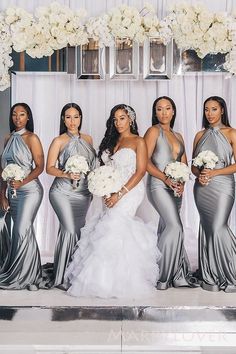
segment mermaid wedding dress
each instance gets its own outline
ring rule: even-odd
[[[133,189],[123,196],[113,208],[105,210],[102,214],[96,216],[85,225],[81,230],[81,238],[78,243],[78,247],[73,256],[72,261],[66,271],[65,277],[69,287],[68,292],[71,296],[83,297],[120,298],[127,297],[132,298],[152,296],[155,292],[155,288],[159,274],[159,269],[157,263],[160,258],[160,253],[157,247],[157,238],[155,230],[134,215],[143,199],[145,191],[143,181],[140,181]],[[113,166],[119,170],[121,175],[123,184],[125,184],[135,172],[136,168],[136,153],[130,148],[121,148],[105,163]]]

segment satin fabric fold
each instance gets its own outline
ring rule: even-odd
[[[50,286],[59,286],[64,283],[64,273],[66,268],[71,260],[72,253],[75,251],[76,245],[80,238],[80,229],[84,226],[86,215],[92,199],[92,197],[88,189],[87,181],[87,177],[81,178],[76,189],[73,190],[72,181],[66,178],[60,178],[56,177],[49,191],[49,198],[52,206],[57,216],[60,223],[54,254],[53,277]],[[78,136],[74,136],[68,133],[71,138],[59,155],[58,160],[59,168],[63,170],[68,159],[68,158],[77,154],[85,157],[88,163],[90,171],[96,167],[96,153],[92,146]]]
[[[0,270],[3,265],[8,254],[10,249],[11,238],[10,233],[10,217],[9,213],[5,212],[0,210]]]
[[[12,191],[10,187],[8,189],[8,199],[10,207],[10,214],[13,221],[13,225],[10,245],[8,253],[0,272],[0,288],[5,289],[37,289],[42,279],[41,274],[41,267],[40,256],[33,225],[35,218],[43,197],[43,189],[41,183],[36,179],[19,188],[16,192],[16,198],[12,198]],[[2,155],[2,168],[11,163],[15,163],[24,169],[27,176],[33,168],[33,157],[21,135],[27,130],[23,129],[20,131],[12,133],[10,138],[7,143]]]
[[[158,242],[157,244],[162,256],[159,267],[160,267],[160,273],[159,280],[157,283],[157,289],[163,290],[169,287],[192,286],[191,282],[193,279],[190,270],[190,265],[184,246],[184,238],[183,227],[180,215],[180,211],[182,203],[182,197],[175,197],[173,191],[165,185],[166,184],[154,176],[148,175],[147,184],[147,195],[149,200],[160,216],[157,234],[158,234]],[[151,158],[152,162],[159,170],[163,171],[168,163],[176,161],[181,161],[181,158],[184,153],[184,146],[176,134],[176,137],[179,142],[179,151],[176,160],[173,156],[172,150],[170,145],[161,126],[159,124],[160,133]]]
[[[199,239],[199,264],[202,281],[201,286],[205,289],[211,291],[216,291],[223,290],[227,292],[236,292],[236,238],[228,225],[228,220],[234,203],[235,195],[235,182],[233,174],[229,175],[221,175],[212,178],[208,185],[202,187],[196,178],[194,189],[195,202],[200,216]],[[233,155],[232,147],[222,132],[219,127],[207,129],[195,148],[194,157],[204,150],[211,150],[218,156],[219,160],[216,165],[216,169],[224,168],[230,165]]]

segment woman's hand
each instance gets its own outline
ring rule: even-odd
[[[177,196],[181,197],[184,191],[184,188],[185,184],[183,183],[178,182],[176,185],[175,190],[174,188],[176,195],[177,193]]]
[[[10,183],[9,183],[12,188],[16,190],[24,185],[23,181],[17,180],[11,180]]]
[[[8,211],[9,207],[10,209],[8,199],[4,196],[3,195],[0,199],[0,208],[5,211]]]
[[[209,184],[209,183],[214,176],[216,176],[217,171],[213,169],[214,170],[208,169],[203,169],[200,174],[198,178],[200,184],[204,186]]]
[[[165,179],[164,182],[167,186],[173,190],[176,190],[177,186],[178,183],[175,182],[170,178],[169,177]]]
[[[69,179],[78,181],[79,179],[80,181],[80,174],[78,173],[68,173],[67,175]]]
[[[106,207],[111,208],[119,201],[119,197],[118,193],[112,193],[110,197],[107,198],[107,197],[104,198]]]

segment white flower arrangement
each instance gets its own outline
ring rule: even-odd
[[[82,24],[82,20],[86,14],[84,10],[80,10],[75,13],[68,7],[60,4],[56,2],[52,2],[48,7],[40,7],[36,9],[35,17],[36,17],[31,29],[31,39],[25,51],[32,57],[40,58],[44,56],[52,55],[54,51],[66,47],[68,44],[73,46],[87,43],[88,41],[87,35]]]
[[[182,184],[188,181],[190,177],[191,171],[189,167],[184,163],[177,161],[167,164],[164,170],[165,175],[170,178],[170,179],[176,183],[182,183]],[[179,197],[180,195],[174,189],[174,196]]]
[[[20,52],[26,50],[32,43],[32,27],[35,21],[33,15],[23,9],[19,7],[11,7],[6,10],[6,22],[10,27],[12,42],[13,47],[15,51]]]
[[[227,54],[226,59],[224,66],[224,68],[232,74],[236,75],[236,13],[235,13],[230,24],[230,28],[232,40],[232,46],[231,51]]]
[[[122,187],[122,180],[120,174],[118,170],[111,166],[103,165],[90,172],[88,176],[88,188],[91,193],[99,197],[108,196],[112,193],[115,193],[119,191]]]
[[[86,14],[84,10],[80,10],[74,13],[69,7],[60,4],[56,2],[52,2],[48,7],[40,7],[36,9],[36,20],[32,29],[33,37],[31,45],[27,50],[27,52],[30,56],[39,58],[46,55],[47,56],[51,55],[56,50],[66,47],[68,44],[72,46],[86,44],[88,40],[82,21]]]
[[[91,38],[96,41],[99,41],[99,46],[101,47],[105,46],[109,46],[113,43],[113,38],[109,30],[108,26],[108,22],[109,16],[106,14],[97,17],[93,17],[89,18],[85,25],[86,30],[87,32],[88,38]]]
[[[113,37],[124,41],[125,42],[129,42],[135,40],[139,42],[144,40],[144,30],[142,24],[141,26],[142,21],[142,17],[137,9],[134,7],[123,4],[118,7],[111,10],[108,14],[108,18],[107,22],[109,30]]]
[[[71,173],[80,174],[82,178],[89,172],[89,168],[88,163],[85,157],[77,154],[68,158],[65,165],[65,172]],[[78,185],[78,181],[74,180],[73,181],[72,183],[75,190]]]
[[[11,57],[12,48],[18,52],[25,51],[33,58],[39,58],[52,55],[54,51],[65,47],[69,45],[73,46],[87,44],[90,37],[99,41],[99,46],[109,46],[117,38],[129,44],[133,40],[141,44],[149,37],[159,37],[165,45],[173,38],[181,50],[191,49],[195,50],[201,59],[208,54],[227,53],[224,68],[232,74],[236,74],[236,33],[235,14],[233,17],[220,12],[216,13],[212,12],[202,4],[177,3],[172,8],[170,13],[160,21],[152,5],[146,2],[141,12],[135,7],[122,4],[105,14],[85,20],[86,12],[83,8],[73,12],[69,7],[53,1],[48,7],[38,7],[33,15],[19,7],[10,7],[0,14],[0,51],[1,55],[0,62],[0,91],[10,86],[9,68],[13,65]]]
[[[172,8],[172,13],[168,16],[172,23],[173,36],[179,48],[184,50],[189,49],[194,49],[199,57],[202,58],[208,53],[215,54],[219,52],[226,53],[230,51],[232,47],[232,40],[230,28],[231,20],[225,13],[212,13],[203,5],[199,4],[195,5],[191,5],[187,3],[177,3]]]
[[[12,164],[9,164],[4,168],[2,172],[2,176],[3,180],[8,182],[8,183],[13,180],[20,181],[22,181],[26,176],[26,174],[23,168],[16,164],[10,163]],[[13,188],[12,194],[12,198],[14,198],[18,195],[16,195],[16,190],[14,189]]]
[[[165,175],[172,179],[172,180],[176,182],[183,183],[187,182],[191,173],[190,168],[184,163],[177,161],[169,163],[167,166],[166,166],[164,171]]]
[[[140,14],[142,14],[142,20],[141,24],[143,28],[143,34],[144,38],[155,37],[160,38],[160,39],[165,45],[169,43],[173,35],[173,33],[171,27],[171,22],[168,17],[160,21],[159,20],[152,5],[145,3],[144,7],[141,11]]]
[[[219,160],[218,156],[213,152],[210,150],[205,150],[201,152],[193,159],[193,165],[199,168],[215,169],[216,164]]]
[[[12,42],[10,30],[9,26],[6,22],[6,20],[3,13],[0,13],[0,54],[1,52],[0,61],[0,90],[3,91],[10,86],[10,77],[8,73],[9,68],[13,65],[13,63],[10,55],[12,51]]]

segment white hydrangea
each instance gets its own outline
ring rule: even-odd
[[[205,150],[201,152],[193,159],[193,165],[200,168],[205,168],[214,169],[216,164],[219,160],[218,156],[213,152],[210,150]]]

